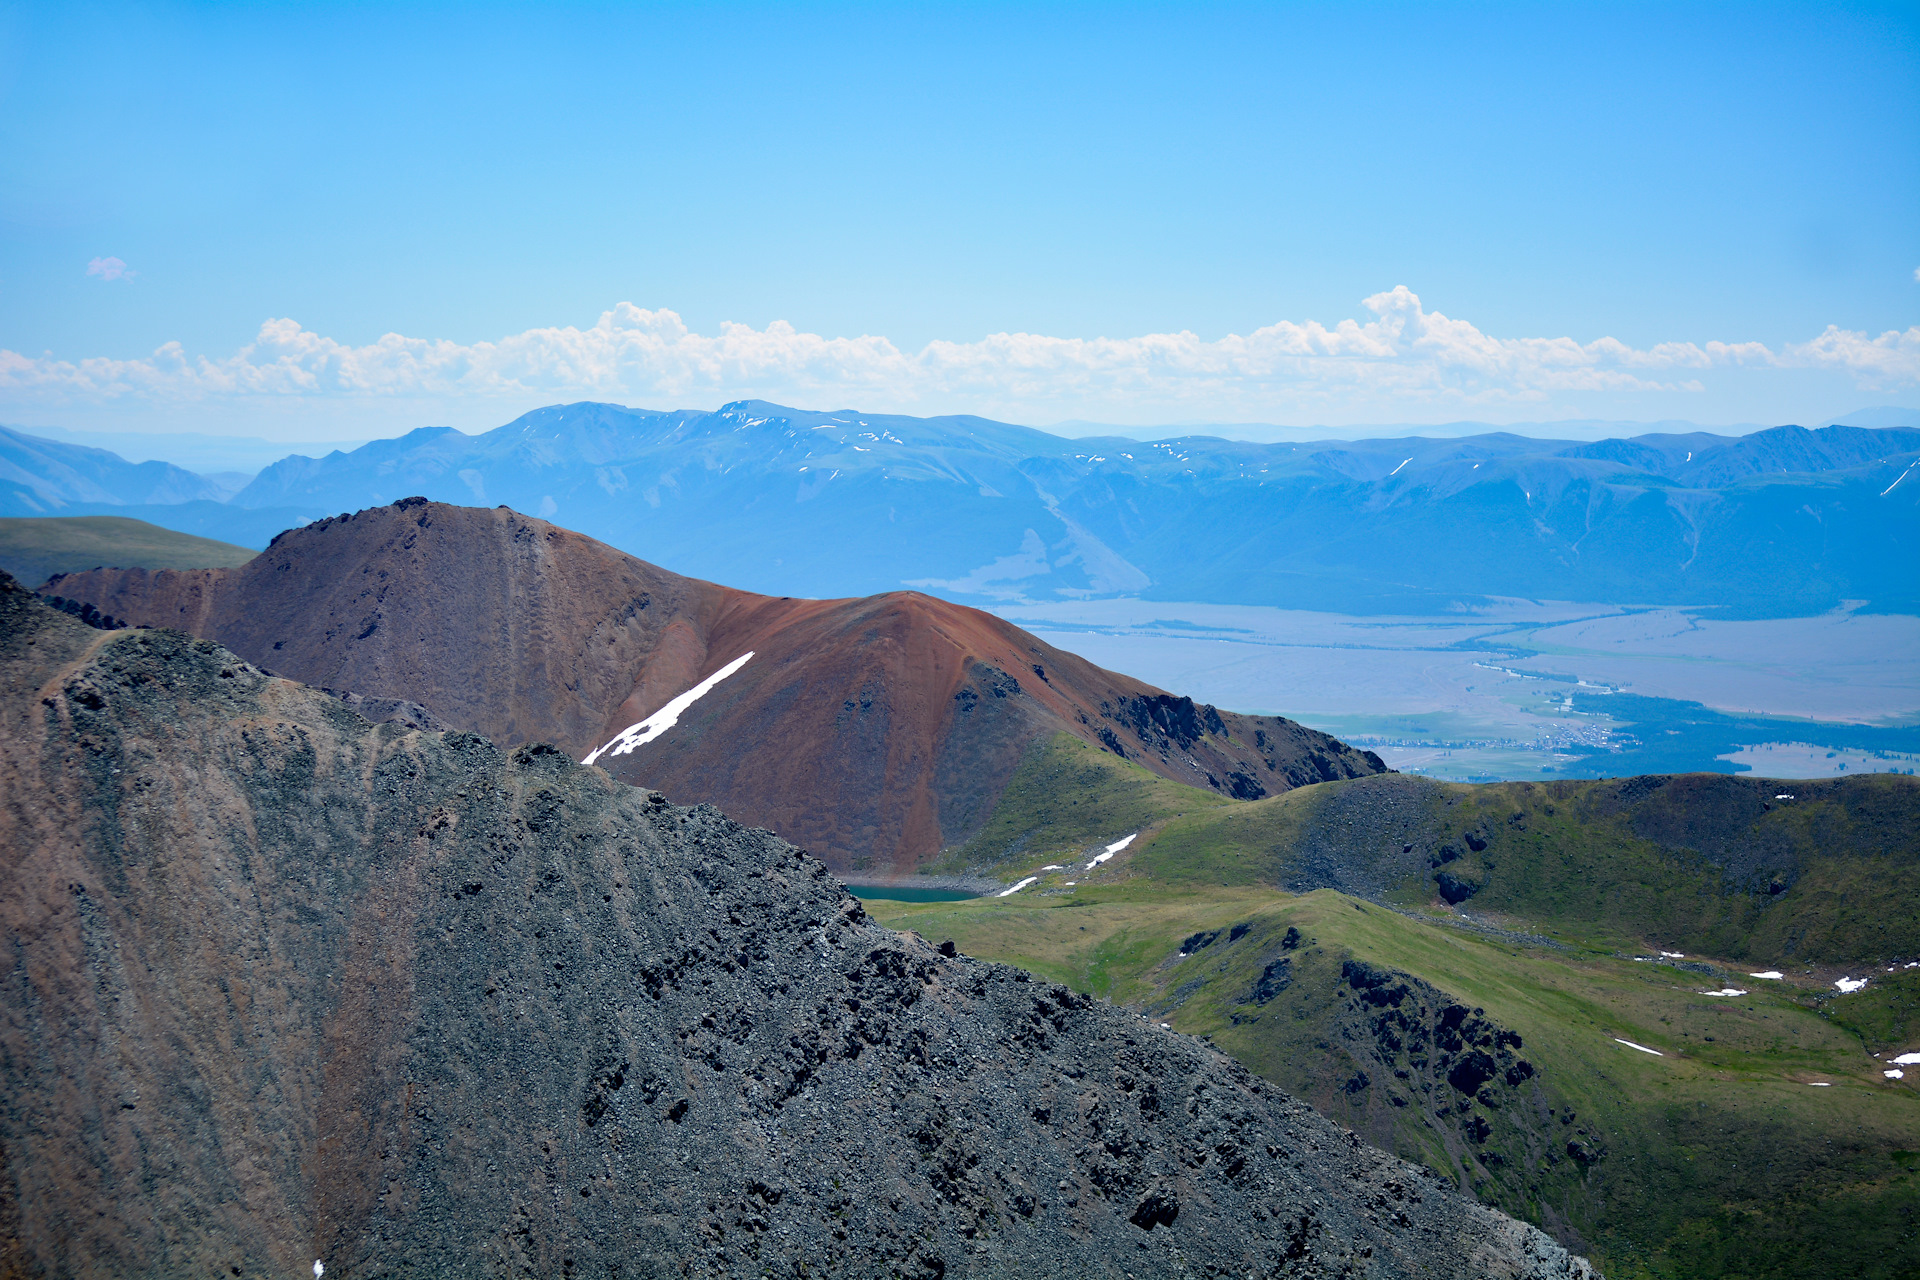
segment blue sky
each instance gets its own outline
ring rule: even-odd
[[[29,424],[363,436],[435,421],[480,428],[555,399],[601,398],[666,407],[757,393],[822,407],[981,412],[1028,421],[1505,421],[1574,416],[1768,422],[1920,399],[1920,16],[1915,5],[660,6],[495,8],[312,5],[0,6],[0,350],[0,420]]]

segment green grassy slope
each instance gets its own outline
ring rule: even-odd
[[[1591,946],[1529,946],[1434,924],[1327,890],[1301,896],[1252,887],[1164,890],[1138,877],[1101,888],[949,904],[868,903],[880,919],[1142,1009],[1184,1031],[1211,1036],[1222,1049],[1375,1141],[1449,1174],[1488,1202],[1547,1227],[1592,1254],[1611,1276],[1898,1277],[1920,1269],[1913,1226],[1920,1198],[1911,1152],[1920,1151],[1920,1092],[1888,1080],[1836,1006],[1866,994],[1830,999],[1800,984],[1747,982],[1745,998],[1705,997],[1723,977],[1639,962]],[[1450,1006],[1464,1011],[1450,1052],[1445,1024]],[[1491,1060],[1485,1079],[1471,1070],[1476,1052]],[[1615,1037],[1661,1051],[1658,1057],[1619,1044]]]
[[[1920,1276],[1920,1069],[1898,1083],[1881,1075],[1885,1058],[1920,1048],[1920,970],[1886,969],[1920,951],[1914,869],[1920,861],[1920,783],[1885,777],[1782,786],[1720,776],[1459,787],[1393,776],[1311,787],[1247,804],[1208,802],[1105,757],[1059,747],[1034,753],[982,844],[951,859],[1013,880],[1139,829],[1136,845],[1092,872],[1083,858],[1010,897],[938,904],[868,903],[880,918],[1129,1005],[1198,1034],[1345,1123],[1592,1253],[1612,1277]],[[1830,984],[1842,972],[1873,977],[1866,990],[1839,996]],[[1779,983],[1744,976],[1764,966],[1787,973]],[[1634,960],[1661,950],[1688,953],[1679,962]]]
[[[1250,884],[1307,891],[1324,886],[1411,910],[1524,915],[1544,929],[1614,946],[1704,952],[1754,965],[1840,966],[1889,958],[1920,959],[1920,780],[1894,775],[1793,782],[1702,774],[1591,781],[1448,784],[1399,774],[1315,785],[1244,804],[1172,783],[1063,734],[1030,752],[982,833],[945,857],[937,868],[1017,879],[1040,873],[1040,886],[1141,876],[1166,889]],[[1135,831],[1140,837],[1122,857],[1088,875],[1074,859]]]
[[[175,532],[135,519],[113,516],[0,518],[0,567],[31,589],[56,573],[72,572],[101,566],[181,569],[227,567],[247,563],[257,552],[237,545]]]
[[[1236,803],[1214,792],[1167,780],[1063,732],[1031,746],[982,830],[924,870],[934,873],[970,872],[1016,878],[1023,869],[1060,861],[1099,847],[1129,833],[1156,829],[1175,814],[1225,812]]]
[[[1132,857],[1131,872],[1167,885],[1266,884],[1297,888],[1332,887],[1407,908],[1523,915],[1547,928],[1628,947],[1648,945],[1762,964],[1837,966],[1884,958],[1920,958],[1920,781],[1888,774],[1794,783],[1698,774],[1621,780],[1448,785],[1395,775],[1315,786],[1256,802],[1169,819]]]

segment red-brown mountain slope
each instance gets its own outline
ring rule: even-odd
[[[583,758],[751,653],[648,741],[594,758],[615,777],[657,788],[683,802],[707,801],[815,851],[837,870],[900,875],[979,829],[1029,746],[1063,730],[1170,778],[1246,798],[1315,781],[1382,771],[1378,758],[1284,719],[1225,713],[1084,662],[989,614],[908,591],[852,600],[804,600],[754,595],[671,573],[593,540],[505,508],[474,509],[412,499],[292,530],[244,567],[195,571],[97,570],[55,578],[41,590],[137,626],[172,626],[218,642],[260,665],[309,684],[422,703],[447,722],[509,745],[543,739]]]

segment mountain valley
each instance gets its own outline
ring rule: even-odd
[[[1714,775],[1466,786],[1392,774],[1330,783],[1247,804],[1215,800],[1059,741],[1052,765],[1016,779],[1008,795],[1041,811],[1069,788],[1093,821],[997,864],[1017,893],[957,903],[868,902],[877,918],[1129,1006],[1218,1044],[1254,1070],[1389,1149],[1439,1170],[1486,1201],[1543,1226],[1615,1277],[1900,1277],[1920,1266],[1920,1181],[1908,1153],[1920,1148],[1920,1094],[1895,1058],[1920,1052],[1920,783],[1888,776],[1781,785]],[[1125,832],[1138,837],[1098,868],[1087,862]]]

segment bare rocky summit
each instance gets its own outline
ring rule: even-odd
[[[756,595],[673,573],[553,524],[509,510],[457,507],[416,498],[291,530],[243,567],[193,571],[102,569],[55,578],[42,589],[66,608],[124,625],[174,627],[220,643],[258,666],[309,684],[422,705],[447,723],[509,746],[544,740],[581,759],[719,672],[734,669],[683,711],[673,729],[597,759],[614,776],[688,802],[706,801],[810,849],[836,870],[870,879],[906,874],[980,830],[1029,749],[1062,731],[1174,779],[1245,800],[1311,783],[1383,772],[1380,758],[1284,718],[1228,713],[1085,662],[990,614],[910,591],[849,600],[803,600]]]
[[[379,1276],[1591,1276],[1590,1269],[1539,1232],[1464,1199],[1420,1169],[1373,1149],[1194,1040],[1055,986],[874,925],[818,861],[771,834],[621,783],[542,744],[503,750],[475,734],[369,723],[338,697],[266,674],[212,643],[167,630],[92,630],[0,582],[0,923],[0,1275],[295,1276],[323,1259],[329,1280]]]

